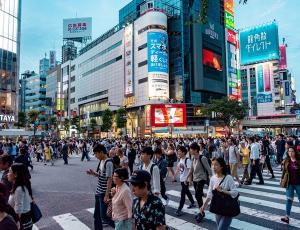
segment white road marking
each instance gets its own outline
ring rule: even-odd
[[[167,226],[171,227],[178,230],[207,230],[207,229],[186,221],[178,218],[179,217],[174,217],[167,214],[165,215],[166,219],[166,222]]]
[[[55,216],[52,218],[65,230],[92,230],[80,221],[80,220],[70,213],[66,213],[61,215]]]

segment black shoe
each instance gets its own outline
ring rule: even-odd
[[[247,181],[243,184],[246,185],[251,185],[253,183],[249,181]]]
[[[197,214],[195,218],[198,223],[201,223],[203,220],[205,216],[205,212]]]
[[[289,217],[285,217],[281,218],[281,221],[286,223],[289,224]]]
[[[264,185],[264,182],[258,182],[255,184],[260,185]]]
[[[196,205],[193,203],[194,204],[190,204],[187,208],[188,209],[196,208]]]
[[[181,210],[177,210],[175,213],[177,217],[178,215],[178,217],[184,214],[183,213]]]

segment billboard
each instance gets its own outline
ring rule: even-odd
[[[169,74],[168,57],[168,36],[166,32],[148,32],[148,72],[151,73],[156,73]]]
[[[234,0],[224,0],[224,10],[232,14],[233,16],[234,12]]]
[[[168,99],[169,97],[169,79],[168,75],[162,74],[150,73],[148,74],[149,90],[149,98],[161,98]]]
[[[88,17],[89,18],[78,18],[64,19],[63,22],[63,37],[64,39],[77,40],[82,40],[82,38],[86,38],[86,37],[90,38],[92,35],[92,18]]]
[[[285,96],[290,96],[290,85],[289,81],[285,81],[284,84],[285,92]]]
[[[210,50],[204,48],[203,51],[203,65],[213,68],[219,71],[222,71],[222,59],[221,55],[219,55]]]
[[[279,59],[279,49],[278,32],[278,28],[277,23],[273,22],[271,23],[265,24],[240,31],[240,37],[241,65],[251,64],[259,62],[262,62],[270,60]]]
[[[234,17],[233,14],[232,14],[229,12],[225,11],[225,27],[229,29],[234,30],[235,25],[234,21]]]
[[[124,36],[124,50],[125,54],[124,55],[125,69],[124,67],[125,75],[124,73],[125,79],[125,96],[129,96],[133,94],[133,24],[129,24],[125,29]]]
[[[287,62],[286,49],[286,45],[280,45],[279,49],[280,55],[279,66],[280,70],[288,69],[287,68]]]
[[[155,105],[150,105],[151,107],[151,125],[154,127],[167,127],[171,125],[174,127],[185,127],[186,125],[186,104],[157,104]]]
[[[235,45],[237,44],[237,41],[236,32],[235,32],[232,30],[228,29],[227,32],[227,41]]]
[[[265,64],[260,64],[256,66],[257,76],[257,103],[270,103],[274,100],[272,99],[271,82],[271,74],[270,63],[263,63]]]

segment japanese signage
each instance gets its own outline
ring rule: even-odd
[[[233,16],[234,12],[234,0],[224,0],[224,10],[232,14]]]
[[[156,105],[150,105],[151,107],[151,125],[154,127],[166,127],[170,125],[174,127],[185,127],[186,125],[186,104],[158,104]]]
[[[149,90],[149,97],[152,98],[162,98],[166,99],[169,98],[169,79],[168,75],[164,74],[160,74],[150,73],[148,74]]]
[[[285,92],[285,96],[290,96],[290,85],[289,81],[285,81],[284,84]]]
[[[287,60],[286,51],[286,47],[285,45],[281,45],[279,49],[280,53],[279,69],[280,68],[282,70],[287,69]]]
[[[266,24],[252,28],[244,30],[240,32],[240,38],[241,60],[241,65],[252,64],[252,63],[261,62],[269,60],[279,59],[278,28],[277,24],[274,22],[272,23]]]
[[[125,65],[125,69],[124,67],[125,72],[124,77],[125,75],[125,96],[128,96],[133,94],[133,24],[131,24],[125,28],[124,39],[124,43],[125,59],[124,57]]]
[[[215,31],[215,27],[214,23],[209,23],[209,27],[205,29],[205,34],[209,36],[210,38],[214,40],[218,40],[219,38],[219,34]]]
[[[87,37],[91,37],[92,35],[92,18],[75,18],[71,19],[64,19],[63,22],[63,38],[66,39],[71,39]]]
[[[151,73],[162,73],[167,74],[169,73],[168,66],[168,37],[166,32],[148,32],[148,72]]]
[[[256,66],[257,74],[257,103],[270,103],[274,100],[272,99],[271,82],[271,75],[270,64],[268,63],[264,63],[266,64],[260,64]]]
[[[235,25],[234,22],[234,18],[233,14],[229,13],[230,12],[225,11],[225,27],[229,29],[234,30]]]
[[[10,115],[0,114],[0,122],[4,122],[2,123],[7,122],[15,122],[15,116],[14,115]]]
[[[228,30],[227,35],[227,41],[235,45],[237,44],[236,32],[235,32],[232,30],[228,29],[227,32]]]

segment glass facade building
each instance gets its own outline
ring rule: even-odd
[[[19,61],[20,35],[20,21],[21,11],[21,0],[0,0],[0,114],[17,115],[18,107],[17,101],[18,87]]]

